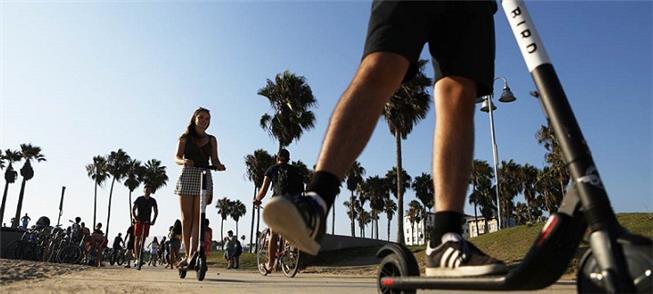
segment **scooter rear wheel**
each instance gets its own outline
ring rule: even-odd
[[[636,293],[653,293],[653,242],[649,239],[633,235],[619,240],[623,249],[630,276],[636,289]],[[577,289],[578,293],[606,293],[608,292],[604,284],[603,276],[594,253],[590,249],[585,254],[581,260],[579,270],[577,274]]]

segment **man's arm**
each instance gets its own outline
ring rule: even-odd
[[[137,219],[137,212],[136,214],[137,208],[138,206],[136,202],[135,201],[132,209],[132,215],[134,219]]]
[[[265,175],[262,187],[259,191],[254,201],[254,203],[260,203],[260,202],[265,196],[269,188],[271,180],[270,179],[267,175],[266,177]]]
[[[156,220],[158,216],[158,206],[155,200],[154,203],[154,207],[153,205],[154,213],[154,217],[151,223],[151,225],[154,225]]]

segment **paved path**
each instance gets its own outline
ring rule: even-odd
[[[375,279],[370,277],[358,277],[315,274],[299,274],[296,278],[288,279],[279,272],[265,278],[256,272],[236,271],[230,271],[211,268],[203,282],[196,281],[194,272],[190,272],[185,280],[179,279],[176,270],[165,270],[161,268],[143,268],[141,272],[131,269],[108,267],[109,268],[94,269],[57,276],[48,279],[30,280],[10,283],[0,287],[0,293],[15,293],[26,290],[30,293],[173,293],[256,293],[274,294],[301,293],[319,294],[376,293]],[[559,283],[544,290],[530,293],[575,293],[575,286],[571,283]],[[435,293],[435,291],[420,291],[420,293]],[[484,293],[482,292],[463,292],[467,293]],[[450,291],[446,293],[458,293]]]

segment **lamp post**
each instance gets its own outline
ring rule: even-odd
[[[499,160],[498,155],[498,150],[496,142],[493,114],[497,107],[493,103],[493,93],[478,98],[476,102],[482,102],[482,106],[480,110],[484,112],[488,112],[489,116],[492,145],[495,179],[495,188],[497,204],[497,211],[498,229],[502,229],[502,223],[500,209],[500,186],[498,168],[498,164]],[[500,102],[507,103],[517,100],[509,88],[507,80],[503,77],[496,77],[494,81],[500,79],[504,81],[502,95],[499,99]]]

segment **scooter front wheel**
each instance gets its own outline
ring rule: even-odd
[[[383,284],[383,279],[386,278],[396,277],[419,276],[419,269],[416,263],[412,263],[406,260],[400,254],[391,253],[383,258],[379,266],[377,277],[378,293],[383,294],[389,293],[396,294],[411,294],[416,293],[416,289],[392,289]]]
[[[206,275],[207,270],[208,270],[206,262],[203,258],[198,258],[198,260],[196,266],[196,276],[198,281],[203,281]]]

